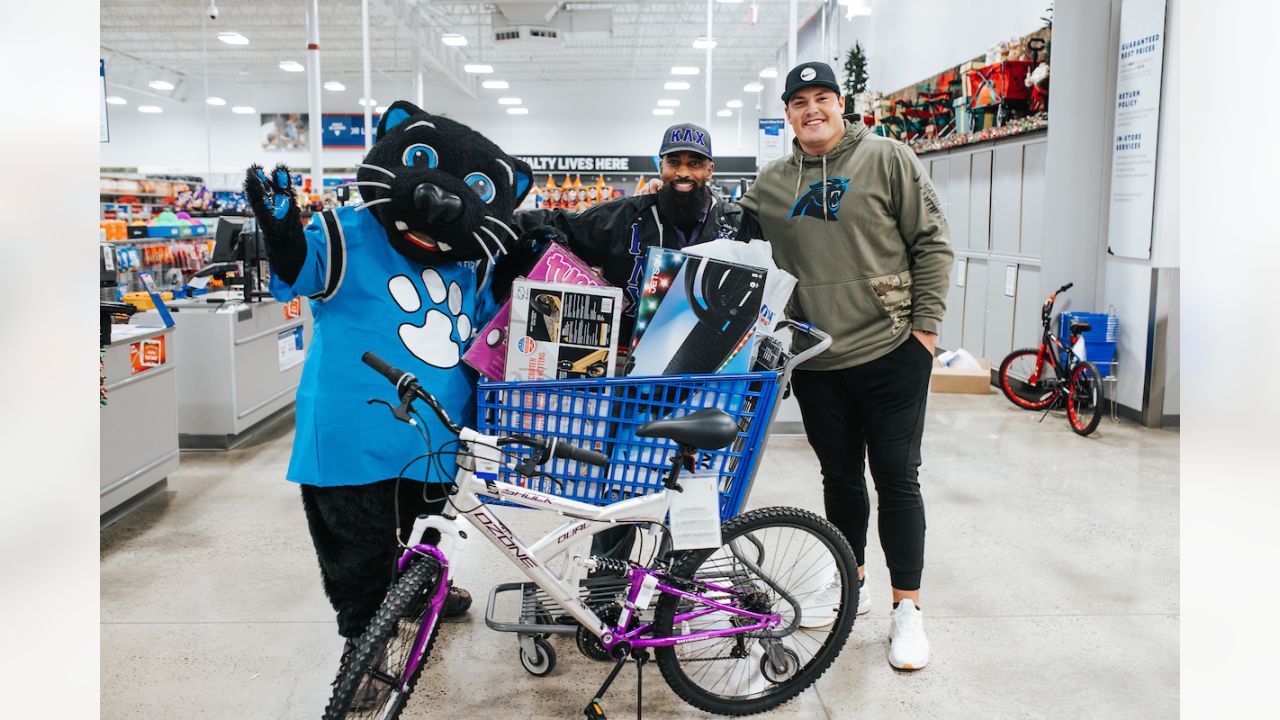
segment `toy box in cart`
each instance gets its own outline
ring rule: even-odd
[[[505,380],[506,358],[508,343],[508,325],[511,315],[511,301],[507,300],[462,356],[465,362],[490,380]],[[552,242],[526,275],[526,279],[576,285],[597,286],[608,285],[588,265],[562,245]]]
[[[764,295],[766,273],[763,269],[662,248],[650,248],[646,267],[645,284],[633,335],[631,375],[653,375],[747,371],[750,366],[750,350],[743,350],[750,339],[760,312]]]
[[[526,380],[596,378],[614,375],[619,329],[622,289],[614,287],[594,287],[518,279],[513,284],[505,376],[506,380]]]

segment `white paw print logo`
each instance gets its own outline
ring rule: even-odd
[[[472,320],[462,312],[462,290],[455,281],[446,285],[436,269],[428,268],[420,274],[430,302],[437,306],[428,309],[421,325],[406,323],[399,326],[399,336],[406,348],[414,355],[427,364],[444,369],[456,367],[460,360],[463,343],[472,336]],[[416,313],[422,309],[423,303],[417,287],[410,277],[398,274],[389,280],[388,289],[399,308],[407,313]]]

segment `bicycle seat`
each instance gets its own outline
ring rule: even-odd
[[[1070,323],[1069,327],[1071,334],[1076,335],[1091,331],[1091,324],[1083,321],[1075,321]]]
[[[670,439],[682,444],[705,450],[711,450],[725,447],[733,440],[738,431],[737,423],[725,412],[716,408],[704,408],[679,418],[651,421],[641,426],[636,433],[638,437],[653,437]]]

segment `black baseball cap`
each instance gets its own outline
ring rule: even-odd
[[[659,151],[659,156],[665,156],[671,152],[688,151],[700,154],[709,159],[713,159],[710,134],[706,129],[691,123],[681,123],[669,127],[664,133],[663,138]]]
[[[781,97],[785,104],[795,92],[801,89],[812,86],[819,86],[832,90],[839,96],[842,92],[832,68],[827,63],[815,61],[801,64],[792,69],[786,77],[785,89]]]

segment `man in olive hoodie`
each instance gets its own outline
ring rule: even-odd
[[[776,263],[799,279],[788,316],[809,322],[833,335],[832,347],[795,372],[793,384],[808,438],[821,464],[826,515],[849,538],[857,556],[860,578],[864,578],[865,548],[870,507],[863,468],[867,457],[878,498],[878,530],[888,564],[894,604],[888,658],[895,668],[912,670],[924,667],[929,658],[919,599],[926,522],[917,473],[930,372],[953,256],[940,203],[921,163],[905,144],[870,133],[862,123],[843,120],[845,102],[830,66],[819,61],[799,65],[788,74],[782,99],[795,136],[792,154],[767,165],[740,204],[757,218],[765,239],[771,241]],[[860,591],[859,612],[866,612],[869,593]],[[809,344],[798,336],[795,351]]]

